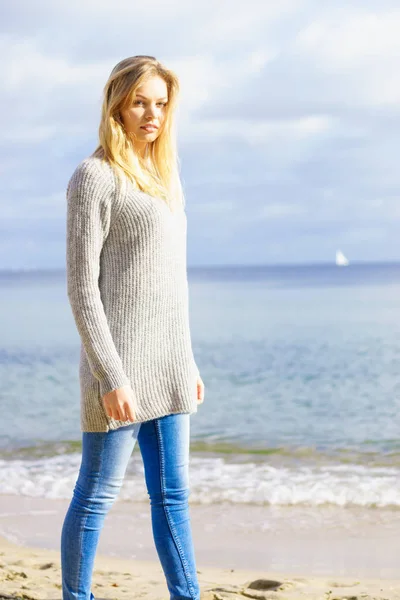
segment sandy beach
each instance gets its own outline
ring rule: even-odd
[[[204,600],[230,600],[252,598],[260,600],[284,599],[331,600],[392,600],[400,598],[400,580],[388,580],[366,579],[359,581],[354,578],[336,578],[284,576],[265,571],[254,571],[243,569],[227,569],[215,567],[203,567],[198,566],[198,575]],[[53,550],[19,546],[0,537],[0,599],[15,598],[26,600],[59,600],[61,596],[61,578],[59,552]],[[130,560],[106,556],[97,555],[92,584],[92,590],[97,600],[118,600],[140,598],[147,600],[168,600],[168,595],[161,567],[154,561]]]
[[[307,599],[312,600],[400,600],[400,578],[392,579],[399,553],[393,541],[397,537],[398,525],[390,527],[390,518],[380,520],[380,540],[360,512],[357,518],[364,528],[357,539],[334,513],[324,512],[325,530],[316,522],[316,528],[321,534],[319,540],[309,527],[302,532],[287,528],[289,512],[283,510],[281,525],[275,515],[274,525],[269,532],[261,531],[257,515],[266,514],[265,506],[260,511],[239,507],[217,506],[202,507],[194,505],[191,510],[199,579],[203,598],[207,600],[230,600],[252,598],[263,600]],[[58,600],[62,598],[59,544],[59,533],[68,501],[28,497],[2,496],[0,504],[0,572],[0,598],[19,598],[27,600]],[[92,582],[92,590],[97,600],[108,599],[141,598],[151,600],[168,600],[168,593],[163,573],[153,545],[147,505],[133,505],[127,502],[117,502],[108,515],[100,540]],[[389,556],[393,559],[392,568],[383,569],[379,562],[390,567]],[[320,563],[315,559],[319,553],[322,557]],[[305,522],[305,511],[300,518]]]

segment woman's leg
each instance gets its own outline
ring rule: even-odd
[[[128,462],[136,442],[141,423],[134,423],[106,432],[82,432],[82,460],[72,499],[63,524],[61,538],[62,600],[93,600],[94,596],[91,592],[91,584],[95,555],[101,530],[107,513],[117,497],[124,478]]]
[[[190,415],[182,413],[169,415],[142,423],[138,438],[144,465],[147,489],[150,499],[153,535],[156,547],[166,579],[171,600],[200,600],[200,591],[197,576],[188,503],[189,491],[189,455]]]

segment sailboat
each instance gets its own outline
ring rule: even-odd
[[[336,265],[339,266],[347,266],[349,265],[349,261],[343,253],[339,250],[337,250],[336,253]]]

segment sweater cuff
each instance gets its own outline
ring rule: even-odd
[[[124,375],[111,374],[106,378],[99,381],[99,388],[101,397],[102,399],[104,395],[125,385],[131,385],[130,379]]]

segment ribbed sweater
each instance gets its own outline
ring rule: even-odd
[[[135,422],[141,422],[173,413],[197,413],[197,367],[193,356],[189,323],[189,302],[186,257],[187,220],[184,208],[171,210],[164,200],[137,190],[127,178],[121,185],[110,163],[90,155],[78,164],[67,185],[66,263],[67,267],[67,294],[81,342],[79,366],[81,431],[96,432],[113,430],[132,422],[115,420],[107,415],[101,400],[106,393],[127,384],[131,386],[134,396]]]

